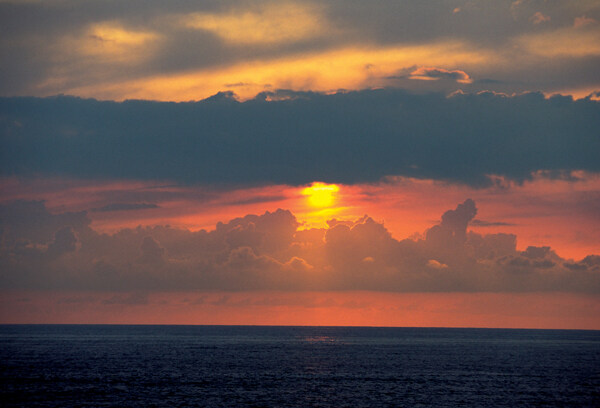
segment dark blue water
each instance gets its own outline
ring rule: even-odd
[[[90,406],[149,407],[154,406],[247,407],[454,407],[458,406],[501,407],[533,406],[540,407],[600,407],[600,331],[582,331],[465,329],[197,326],[91,326],[49,325],[45,326],[0,326],[1,406],[53,407]]]

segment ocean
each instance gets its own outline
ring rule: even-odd
[[[424,328],[216,326],[57,325],[0,325],[0,345],[1,406],[10,407],[460,407],[600,407],[600,331]]]

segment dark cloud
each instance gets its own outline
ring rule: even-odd
[[[79,235],[88,235],[93,232],[88,226],[92,223],[85,212],[68,212],[56,214],[52,214],[48,212],[43,201],[27,201],[20,200],[0,205],[0,234],[8,241],[22,240],[30,242],[33,244],[45,244],[55,239],[55,233],[62,229],[63,231],[58,237],[70,234],[65,228],[71,228]]]
[[[59,223],[40,204],[20,205],[33,213],[38,212],[36,226],[11,224],[11,234],[4,234],[0,247],[0,289],[11,289],[113,291],[140,293],[160,291],[203,290],[212,291],[282,290],[291,291],[366,290],[400,292],[454,292],[493,291],[497,292],[550,291],[600,293],[600,255],[590,255],[579,261],[563,259],[549,247],[528,247],[524,252],[516,249],[516,236],[509,234],[478,234],[467,229],[477,210],[474,201],[466,200],[455,208],[444,213],[441,222],[425,232],[425,239],[400,241],[392,237],[383,225],[366,216],[351,222],[330,221],[327,228],[297,231],[299,225],[293,214],[284,210],[242,217],[218,224],[214,230],[193,232],[169,227],[141,227],[121,230],[112,235],[100,234],[69,223],[70,217],[64,215]],[[112,304],[140,303],[144,297],[117,296],[108,302]],[[49,226],[57,229],[49,238],[45,238]]]
[[[124,211],[137,210],[152,209],[159,208],[159,206],[155,204],[151,203],[112,203],[106,205],[102,207],[92,209],[93,212],[105,212]]]
[[[470,77],[466,72],[459,70],[447,70],[442,68],[430,67],[419,67],[410,73],[410,79],[432,80],[443,79],[452,80],[457,82],[468,83],[472,81]]]
[[[155,179],[191,183],[220,184],[308,183],[316,180],[344,183],[373,182],[389,174],[456,181],[484,186],[491,182],[485,175],[494,174],[517,180],[527,179],[536,170],[565,171],[576,169],[598,172],[600,168],[595,152],[599,151],[600,103],[590,100],[574,101],[567,97],[546,98],[537,92],[510,97],[490,93],[447,96],[440,94],[416,94],[389,89],[330,94],[285,92],[286,100],[267,102],[265,98],[276,94],[261,94],[255,99],[240,104],[229,92],[197,103],[167,103],[136,101],[117,103],[65,97],[0,99],[1,172],[5,175],[43,174],[95,178]]]
[[[287,198],[286,196],[282,195],[268,195],[266,196],[259,196],[251,197],[243,199],[235,200],[224,203],[224,205],[242,205],[262,203],[267,203],[272,202],[281,201]]]
[[[54,240],[49,243],[47,251],[48,256],[52,258],[58,257],[66,253],[70,252],[74,252],[77,248],[78,239],[76,235],[71,227],[63,227],[56,231],[55,235]]]
[[[585,271],[589,270],[591,271],[600,272],[600,255],[588,255],[582,260],[578,262],[572,263],[574,262],[565,262],[563,265],[569,269],[579,271]]]
[[[147,293],[134,293],[129,295],[115,295],[107,299],[102,300],[102,304],[109,305],[147,305],[149,302]]]
[[[164,262],[166,253],[165,248],[161,247],[159,243],[152,237],[147,236],[143,238],[142,243],[140,247],[142,254],[140,260],[141,263],[158,264]]]
[[[514,226],[515,224],[505,222],[489,221],[477,219],[475,219],[469,222],[471,226],[484,227],[507,226]]]

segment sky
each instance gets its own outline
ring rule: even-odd
[[[257,324],[600,329],[600,2],[591,0],[441,1],[151,1],[0,0],[0,323]]]

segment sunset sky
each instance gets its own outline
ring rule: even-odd
[[[154,1],[0,0],[0,323],[92,323],[247,324],[573,328],[600,329],[600,2],[592,0],[442,1]]]

